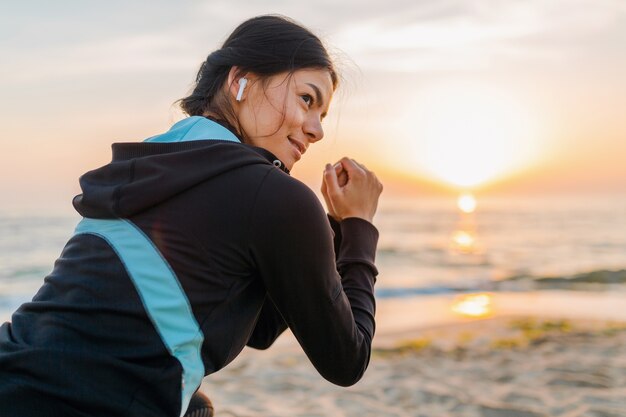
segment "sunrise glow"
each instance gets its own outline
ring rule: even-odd
[[[473,187],[493,181],[531,165],[538,157],[540,134],[538,119],[531,112],[532,107],[510,93],[499,91],[487,85],[456,83],[452,82],[427,88],[422,93],[421,98],[412,109],[412,126],[417,127],[419,140],[414,146],[416,163],[432,176],[445,183],[463,187]]]

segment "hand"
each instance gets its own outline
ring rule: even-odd
[[[357,217],[372,222],[383,187],[375,174],[362,165],[352,159],[344,157],[335,166],[327,164],[324,174],[321,190],[331,216],[339,221],[349,217]]]

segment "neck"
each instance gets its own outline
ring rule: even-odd
[[[238,137],[239,140],[243,143],[245,143],[242,136],[240,131],[234,126],[235,125],[228,120],[227,121],[227,117],[219,115],[212,111],[207,111],[202,114],[202,116],[215,122],[223,126],[229,130]]]

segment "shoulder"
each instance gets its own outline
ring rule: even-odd
[[[300,181],[275,168],[267,173],[262,184],[258,189],[251,215],[252,229],[263,234],[270,234],[287,240],[291,237],[298,239],[305,235],[313,235],[321,233],[330,228],[325,211],[316,195],[310,188]]]
[[[286,210],[299,209],[297,210],[307,211],[312,209],[316,211],[320,210],[325,213],[318,198],[312,190],[304,183],[274,168],[267,173],[260,190],[259,201],[266,205],[270,205],[275,208],[283,207]]]

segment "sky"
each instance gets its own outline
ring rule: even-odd
[[[355,158],[376,172],[385,186],[385,194],[431,196],[468,190],[480,194],[507,195],[626,195],[626,2],[619,0],[547,0],[333,1],[111,1],[105,2],[81,1],[46,2],[42,1],[4,2],[0,6],[0,140],[4,151],[0,154],[0,207],[68,206],[73,195],[79,193],[78,176],[109,161],[111,142],[138,141],[164,131],[183,116],[174,103],[189,92],[199,64],[244,20],[259,14],[280,13],[299,21],[325,40],[343,77],[325,125],[326,138],[311,148],[292,174],[317,190],[324,164],[346,155]]]

